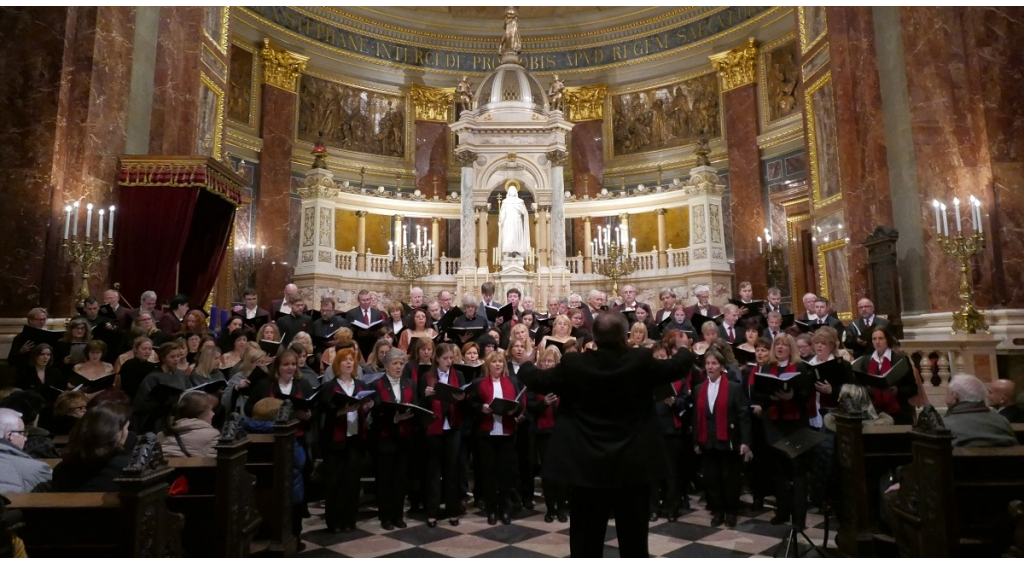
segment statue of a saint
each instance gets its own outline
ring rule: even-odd
[[[528,212],[524,202],[518,195],[518,190],[512,185],[508,190],[507,197],[501,204],[499,215],[499,227],[502,256],[514,256],[525,257],[528,252],[530,245],[529,220]]]
[[[519,33],[518,26],[518,17],[515,7],[507,7],[504,26],[504,34],[499,49],[499,55],[519,55],[522,50],[522,40]]]
[[[472,88],[467,75],[463,75],[456,89],[456,93],[462,106],[463,111],[471,110],[472,106],[473,96]]]
[[[554,74],[552,82],[548,92],[550,107],[553,110],[559,110],[563,109],[563,99],[564,83],[557,74]]]

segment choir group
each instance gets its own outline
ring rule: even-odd
[[[531,362],[541,370],[557,366],[565,357],[595,348],[591,328],[598,316],[621,315],[629,321],[628,346],[651,349],[655,358],[670,359],[682,346],[699,355],[695,368],[652,394],[670,467],[669,478],[652,488],[649,519],[676,521],[693,493],[701,493],[714,517],[713,526],[735,526],[742,492],[747,487],[757,508],[771,495],[776,499],[773,522],[803,527],[809,503],[821,506],[829,501],[833,461],[819,456],[792,457],[781,443],[807,441],[806,433],[834,429],[830,415],[840,401],[851,401],[876,423],[910,423],[921,395],[919,375],[867,298],[860,300],[854,322],[844,326],[824,298],[808,294],[799,317],[781,304],[781,291],[772,287],[763,301],[754,299],[749,282],[739,284],[740,297],[719,308],[710,304],[708,287],[695,288],[696,304],[683,306],[671,290],[661,291],[659,311],[637,301],[637,288],[627,284],[613,304],[601,290],[550,299],[544,305],[512,288],[499,304],[489,281],[455,305],[447,289],[430,301],[415,287],[406,302],[394,301],[382,312],[370,291],[359,291],[357,307],[342,313],[331,295],[320,297],[319,310],[311,311],[293,284],[264,308],[250,289],[224,324],[177,295],[162,312],[152,291],[141,295],[139,308],[128,310],[115,290],[88,300],[63,331],[46,330],[47,312],[39,307],[29,312],[25,329],[13,342],[9,361],[17,370],[15,401],[34,403],[37,419],[25,422],[42,436],[71,435],[65,459],[52,474],[54,490],[95,491],[110,487],[106,465],[140,433],[156,432],[168,456],[209,456],[225,414],[239,412],[253,424],[288,399],[300,424],[294,523],[300,528],[307,501],[324,500],[326,525],[333,533],[353,530],[361,505],[373,496],[383,529],[405,528],[405,501],[433,528],[441,518],[456,527],[470,500],[485,510],[490,524],[509,523],[519,508],[533,508],[536,470],[561,454],[547,449],[558,418],[559,397],[526,389],[517,373]],[[569,487],[546,478],[541,485],[547,522],[568,520]],[[361,475],[374,474],[376,491],[362,492]]]

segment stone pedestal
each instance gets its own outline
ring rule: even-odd
[[[329,170],[316,168],[309,171],[299,195],[303,198],[301,216],[298,263],[295,269],[296,276],[313,274],[317,264],[331,265],[334,260],[335,242],[335,226],[336,206],[332,199],[338,192],[333,180],[333,173]]]
[[[687,183],[686,189],[689,199],[691,225],[690,241],[691,245],[690,265],[696,270],[722,271],[727,272],[731,270],[725,254],[724,231],[722,216],[722,197],[725,187],[720,181],[715,168],[708,166],[699,166],[691,169],[691,177]]]

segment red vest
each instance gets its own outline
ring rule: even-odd
[[[540,431],[550,429],[554,427],[554,412],[560,400],[556,400],[554,404],[546,406],[543,412],[537,416],[536,421],[537,430]],[[546,394],[539,394],[535,394],[537,400],[544,402]]]
[[[882,390],[872,387],[870,391],[873,404],[877,411],[897,415],[900,411],[899,401],[897,394],[886,390]],[[868,373],[872,375],[881,375],[886,373],[891,367],[891,363],[890,359],[883,357],[880,368],[873,356],[868,360]]]
[[[478,393],[483,404],[488,404],[494,399],[493,382],[492,377],[484,377],[478,385]],[[502,398],[510,400],[514,399],[516,395],[515,387],[510,379],[506,376],[502,376],[499,381],[501,386],[502,394]],[[507,415],[502,418],[503,432],[504,435],[510,435],[514,434],[517,426],[514,415]],[[479,431],[490,434],[494,427],[494,420],[492,414],[485,414],[480,419]]]
[[[335,424],[332,433],[332,441],[338,443],[344,443],[347,439],[347,418],[343,416],[335,418]],[[362,439],[366,439],[366,425],[365,412],[361,409],[357,410],[358,418],[358,431],[357,436]],[[345,394],[345,393],[337,379],[334,379],[333,394]],[[357,393],[361,390],[357,384],[352,392]]]
[[[462,418],[459,410],[457,404],[453,403],[448,405],[447,415],[443,411],[443,406],[441,401],[434,396],[427,398],[429,401],[429,408],[433,411],[435,418],[427,429],[427,435],[443,435],[444,417],[447,416],[450,429],[454,430],[461,427]],[[461,385],[461,380],[457,371],[450,369],[449,372],[448,384],[457,387]],[[436,369],[433,369],[425,375],[428,387],[433,387],[439,380]]]
[[[380,433],[380,438],[411,438],[413,435],[415,418],[410,418],[401,421],[396,425],[390,420],[383,421]],[[383,401],[392,401],[393,394],[389,378],[385,375],[375,382],[377,389],[379,398]],[[401,393],[403,397],[396,399],[399,403],[412,404],[414,399],[414,394],[412,386],[402,386]]]
[[[722,373],[719,378],[719,388],[716,398],[714,415],[717,441],[728,442],[728,418],[727,414],[728,408],[729,380]],[[709,440],[707,421],[708,400],[706,389],[711,380],[705,379],[705,386],[700,389],[696,404],[697,414],[697,424],[696,437],[699,444],[706,444]]]
[[[772,420],[782,420],[787,421],[804,419],[804,414],[800,408],[799,403],[795,397],[790,400],[774,401],[773,399],[768,406],[768,417]],[[761,372],[778,376],[783,373],[778,364],[774,364],[759,368]],[[807,413],[814,413],[813,408]],[[810,404],[813,406],[813,397]]]

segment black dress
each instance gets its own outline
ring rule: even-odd
[[[143,360],[133,357],[122,364],[119,372],[121,389],[130,397],[134,399],[141,384],[145,377],[158,369],[158,364]]]

